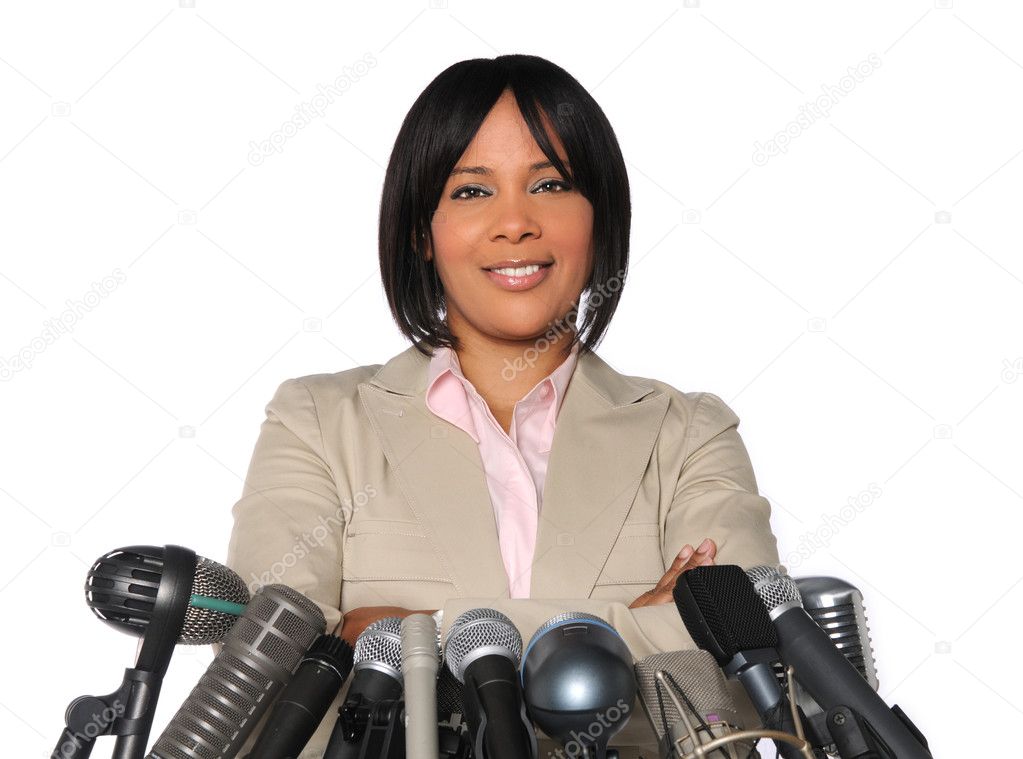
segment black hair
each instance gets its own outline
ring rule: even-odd
[[[426,356],[442,345],[458,350],[458,342],[440,315],[446,307],[443,290],[434,262],[426,260],[421,242],[432,242],[431,221],[452,170],[503,91],[510,89],[536,143],[562,176],[589,200],[593,208],[594,259],[591,276],[581,295],[579,309],[585,304],[583,320],[572,340],[580,342],[580,352],[593,350],[603,337],[619,302],[627,268],[631,219],[630,189],[624,161],[612,127],[596,101],[570,73],[542,57],[512,53],[491,59],[479,58],[456,62],[434,78],[413,103],[399,130],[385,174],[379,218],[379,254],[382,282],[391,311],[402,333]],[[572,171],[564,165],[547,136],[544,116],[560,140]]]

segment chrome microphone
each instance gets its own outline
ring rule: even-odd
[[[266,585],[255,594],[242,615],[224,638],[222,648],[148,754],[149,759],[203,759],[236,756],[269,706],[292,676],[316,636],[324,632],[326,621],[322,612],[316,604],[299,592],[285,585]]]
[[[768,612],[777,632],[778,650],[784,663],[795,670],[795,676],[824,711],[828,712],[828,730],[842,753],[847,734],[850,740],[881,740],[898,759],[931,759],[926,740],[901,709],[887,705],[843,654],[838,651],[832,640],[805,611],[796,582],[775,567],[761,566],[747,570],[747,574]],[[863,721],[870,727],[861,727]]]

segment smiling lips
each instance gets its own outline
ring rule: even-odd
[[[521,291],[530,289],[544,280],[553,264],[524,267],[526,273],[519,275],[502,274],[492,270],[483,270],[489,279],[503,289],[511,291]]]

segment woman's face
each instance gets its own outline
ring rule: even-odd
[[[593,212],[590,202],[550,165],[534,169],[531,165],[548,161],[530,133],[509,89],[495,104],[448,179],[431,222],[434,248],[425,254],[434,260],[445,294],[448,328],[462,339],[471,331],[497,341],[536,339],[575,308],[591,273]],[[551,263],[537,284],[531,284],[532,277],[516,276],[512,286],[526,289],[504,288],[487,269],[506,261]],[[567,156],[552,129],[547,132],[561,160],[567,164]],[[560,328],[575,330],[574,320]]]

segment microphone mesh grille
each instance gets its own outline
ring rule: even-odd
[[[747,570],[747,575],[753,583],[756,591],[769,611],[773,611],[780,606],[792,602],[802,603],[801,595],[794,579],[787,575],[781,574],[776,567],[764,566],[757,566]]]
[[[565,622],[569,621],[582,623],[589,621],[599,622],[603,625],[611,626],[607,621],[600,617],[592,614],[581,612],[566,612],[555,616],[546,622],[534,633],[526,647],[527,649],[547,632],[551,629]]]
[[[444,647],[446,664],[461,682],[464,682],[463,668],[467,657],[480,648],[498,649],[518,667],[521,659],[522,641],[520,633],[508,617],[496,610],[482,608],[467,610],[455,620],[448,632]]]
[[[401,617],[384,617],[367,626],[356,642],[354,655],[355,669],[370,663],[381,664],[394,670],[399,681],[403,680],[401,669],[401,639],[400,635],[401,623]]]
[[[268,585],[263,587],[225,637],[223,650],[217,655],[154,746],[149,756],[161,759],[213,759],[236,754],[279,691],[294,672],[313,640],[323,632],[326,622],[321,610],[314,602],[285,585]],[[282,616],[288,615],[302,619],[301,629],[286,637],[277,624]],[[280,627],[295,628],[291,620],[281,623]]]
[[[739,724],[734,702],[728,690],[723,673],[710,653],[698,649],[667,652],[651,655],[637,662],[635,668],[642,701],[648,711],[659,738],[664,736],[663,722],[657,696],[658,685],[656,677],[657,671],[664,670],[672,676],[702,716],[715,715],[722,721],[735,725]],[[681,716],[666,692],[671,686],[667,682],[661,689],[664,712],[669,728],[681,720]],[[689,715],[693,723],[698,722]]]
[[[196,563],[196,569],[191,594],[228,601],[244,605],[249,603],[250,595],[245,583],[237,573],[225,566],[209,559],[199,556]],[[178,640],[183,644],[204,645],[220,641],[238,619],[235,615],[224,612],[190,606],[187,610],[183,627]]]

